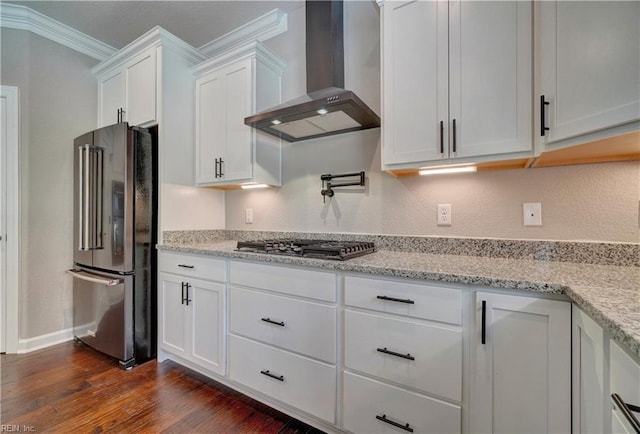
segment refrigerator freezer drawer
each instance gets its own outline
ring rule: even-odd
[[[83,269],[76,269],[68,271],[73,275],[73,322],[74,336],[89,346],[115,358],[124,363],[128,363],[134,356],[133,327],[133,293],[134,277],[97,272]]]

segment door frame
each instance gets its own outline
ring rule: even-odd
[[[17,353],[18,348],[19,292],[20,283],[19,256],[20,232],[20,182],[19,149],[20,135],[19,88],[14,86],[2,86],[0,88],[0,98],[6,99],[7,116],[6,135],[6,149],[2,149],[2,156],[3,190],[0,194],[3,209],[6,210],[6,218],[1,233],[5,248],[4,263],[4,273],[0,282],[0,292],[2,299],[0,306],[3,322],[0,326],[0,333],[4,333],[5,343],[4,352],[9,353]]]

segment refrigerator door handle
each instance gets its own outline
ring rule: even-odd
[[[78,146],[79,158],[78,157],[79,165],[78,195],[79,205],[78,225],[79,235],[79,250],[89,250],[88,242],[89,236],[89,228],[88,224],[89,218],[89,196],[90,186],[88,181],[90,166],[89,144],[87,144]]]
[[[95,195],[94,199],[95,219],[96,226],[95,227],[94,248],[101,249],[104,247],[103,240],[103,214],[102,210],[103,198],[103,149],[95,146],[92,151],[95,152],[96,166],[95,164],[96,169],[94,174],[95,178]]]
[[[82,270],[76,269],[71,269],[66,271],[70,274],[75,278],[91,282],[96,283],[102,284],[109,287],[119,285],[123,283],[123,279],[104,279],[86,272]]]

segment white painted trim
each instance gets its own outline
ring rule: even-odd
[[[277,73],[281,74],[287,65],[282,61],[269,49],[257,40],[253,40],[246,43],[242,46],[237,46],[232,50],[226,51],[220,55],[192,67],[191,71],[196,78],[213,70],[227,65],[233,62],[237,62],[243,59],[258,57],[273,70]]]
[[[160,46],[167,47],[181,55],[192,65],[205,61],[206,57],[199,51],[169,32],[159,26],[156,26],[97,65],[90,70],[96,76],[100,76],[105,73],[121,67],[134,55],[155,46]]]
[[[210,58],[215,57],[224,52],[245,44],[256,39],[261,42],[287,31],[288,27],[288,15],[277,8],[273,10],[199,47],[199,51]]]
[[[96,59],[101,61],[107,58],[117,51],[115,48],[105,43],[44,15],[25,6],[5,3],[0,3],[0,27],[16,29],[29,31]]]
[[[0,86],[0,96],[7,99],[7,144],[5,166],[6,204],[7,208],[6,215],[6,225],[7,233],[2,235],[5,245],[6,265],[5,269],[6,279],[5,330],[6,334],[5,349],[6,353],[15,353],[18,348],[20,268],[19,255],[20,233],[20,193],[19,158],[20,124],[19,88],[12,86]]]
[[[26,339],[20,339],[17,352],[19,354],[27,353],[58,344],[69,341],[73,339],[73,328],[66,329],[55,332]]]

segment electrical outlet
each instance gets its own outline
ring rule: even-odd
[[[541,203],[523,203],[523,222],[524,226],[542,226]]]
[[[253,209],[249,208],[245,209],[245,223],[248,224],[252,224],[253,222]]]
[[[437,204],[437,226],[451,226],[452,218],[451,204]]]

